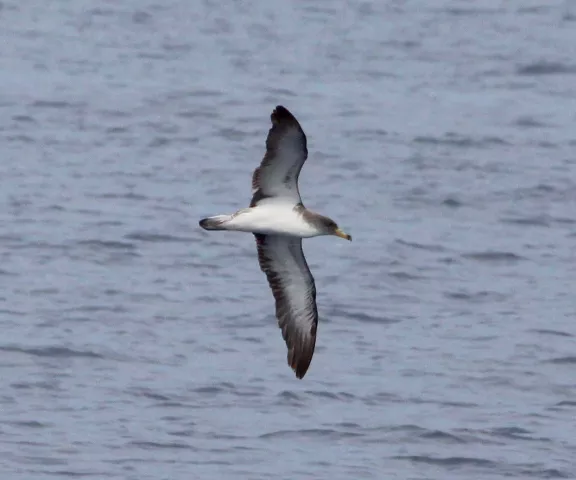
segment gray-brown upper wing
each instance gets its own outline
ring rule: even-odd
[[[301,169],[308,156],[306,136],[295,117],[284,106],[277,106],[271,114],[272,127],[269,131],[266,142],[266,152],[260,166],[254,170],[252,181],[252,200],[250,206],[252,207],[262,201],[276,197],[281,197],[294,202],[294,204],[301,203],[298,187],[298,180]]]

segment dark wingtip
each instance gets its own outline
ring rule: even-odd
[[[290,113],[287,108],[282,105],[277,105],[274,111],[278,114],[290,114]]]
[[[301,380],[302,380],[305,375],[307,371],[308,370],[304,370],[302,371],[298,369],[295,372],[296,377]]]
[[[277,105],[272,113],[271,118],[273,122],[290,121],[296,121],[294,116],[288,109],[281,105]]]
[[[310,366],[312,358],[312,355],[306,355],[299,358],[294,358],[293,362],[288,362],[290,367],[291,367],[295,374],[298,379],[303,379],[307,372]]]
[[[306,374],[309,368],[311,361],[300,361],[297,365],[292,367],[297,378],[299,379],[303,379],[303,378]]]

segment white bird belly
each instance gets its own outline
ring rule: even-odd
[[[289,235],[303,238],[316,236],[321,234],[318,230],[304,220],[301,215],[295,210],[293,205],[286,206],[276,205],[264,205],[239,211],[226,225],[227,229],[239,231],[266,234]]]

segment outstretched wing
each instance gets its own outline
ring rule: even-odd
[[[257,243],[259,263],[262,270],[266,275],[276,303],[276,316],[288,349],[287,358],[288,363],[299,379],[303,378],[307,371],[311,362],[315,347],[318,318],[316,302],[316,291],[314,279],[309,269],[302,250],[302,242],[300,238],[287,236],[255,234]]]
[[[250,206],[256,206],[259,202],[275,197],[281,197],[296,204],[301,202],[298,186],[298,178],[302,167],[308,156],[306,136],[295,117],[284,106],[277,106],[271,114],[272,127],[269,131],[266,142],[266,152],[261,164],[253,173],[252,186],[252,200]]]

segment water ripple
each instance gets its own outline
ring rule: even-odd
[[[321,439],[325,438],[333,441],[356,437],[362,437],[361,433],[339,431],[332,429],[302,429],[300,430],[281,430],[263,434],[258,437],[261,439],[281,439],[300,438],[305,439],[316,438]]]
[[[87,350],[77,350],[69,348],[53,346],[41,347],[23,347],[7,345],[0,345],[0,351],[8,352],[21,353],[39,357],[60,358],[92,358],[101,359],[106,358],[101,354]]]
[[[514,263],[522,260],[526,260],[526,258],[512,252],[496,251],[486,251],[482,252],[474,252],[463,254],[461,257],[474,260],[481,262],[492,264],[505,264]]]

